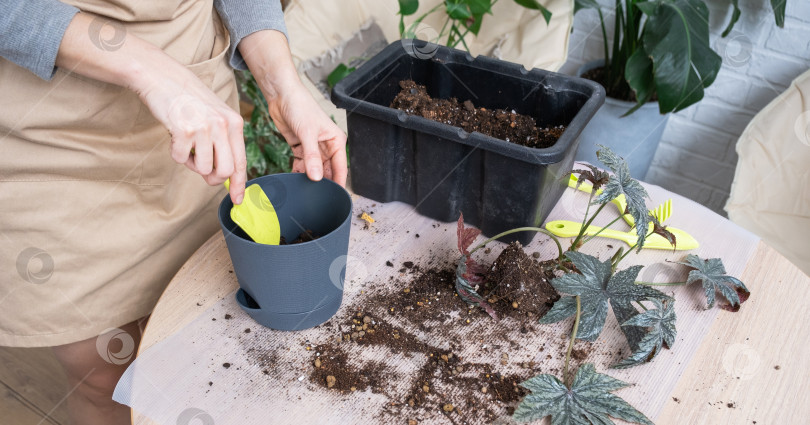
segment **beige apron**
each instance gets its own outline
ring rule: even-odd
[[[187,259],[218,227],[215,210],[225,192],[219,187],[210,187],[197,175],[169,158],[169,134],[132,91],[59,70],[50,83],[0,58],[0,346],[54,346],[95,337],[110,328],[117,327],[149,314],[169,280]],[[229,38],[213,7],[213,0],[167,0],[155,3],[133,0],[64,0],[87,12],[111,19],[120,30],[152,42],[187,67],[234,108],[238,103],[233,73],[226,60]],[[100,48],[114,49],[117,37],[96,40]]]

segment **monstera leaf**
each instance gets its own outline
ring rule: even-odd
[[[642,37],[643,52],[648,56],[654,66],[647,67],[652,73],[661,113],[677,112],[701,100],[704,95],[704,89],[713,83],[722,64],[722,58],[711,49],[709,42],[709,11],[703,0],[653,0],[635,4],[647,17]],[[649,91],[649,87],[640,84],[645,80],[636,75],[627,81],[637,93]],[[639,58],[635,58],[638,62],[637,66],[642,63]],[[639,102],[648,100],[639,98]]]
[[[614,173],[605,185],[602,194],[593,202],[601,204],[608,202],[624,193],[626,199],[628,211],[633,217],[635,221],[636,232],[638,236],[637,250],[640,251],[643,247],[646,237],[650,220],[650,216],[644,200],[649,197],[646,191],[640,183],[631,177],[629,168],[624,160],[607,147],[601,145],[596,157]]]
[[[649,329],[631,355],[627,358],[612,366],[614,368],[626,368],[650,361],[664,348],[670,348],[674,345],[676,336],[674,302],[661,302],[657,300],[652,300],[656,308],[642,312],[623,323],[623,326],[631,326]]]
[[[631,303],[646,300],[669,300],[670,298],[658,290],[642,285],[635,285],[635,279],[643,266],[634,266],[613,274],[610,261],[601,262],[598,258],[578,252],[570,251],[565,254],[581,273],[568,273],[551,281],[551,283],[559,292],[571,295],[579,295],[581,302],[581,315],[577,338],[592,341],[600,335],[606,320],[609,302],[619,323],[623,323],[638,313]],[[539,322],[544,324],[557,322],[576,314],[576,304],[573,296],[563,297],[555,303],[551,310]],[[629,344],[634,347],[635,337],[628,335]]]
[[[715,301],[715,292],[719,291],[722,296],[727,299],[732,306],[739,306],[741,302],[745,300],[750,292],[740,280],[734,277],[726,275],[726,271],[721,259],[717,258],[709,259],[703,259],[693,254],[686,256],[686,261],[679,263],[695,269],[690,272],[687,278],[687,285],[700,281],[705,291],[708,304],[708,308],[713,308]],[[739,292],[745,295],[742,300]]]
[[[654,425],[648,418],[621,398],[610,392],[629,386],[625,382],[597,372],[592,364],[586,363],[578,369],[570,389],[565,386],[557,377],[547,374],[539,375],[519,384],[532,392],[522,400],[512,416],[516,421],[529,422],[551,416],[551,425],[600,425],[613,424],[612,417],[636,424]]]

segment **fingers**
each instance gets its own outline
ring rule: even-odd
[[[242,131],[243,121],[240,115],[234,111],[221,99],[199,80],[187,75],[183,78],[170,75],[164,79],[157,81],[152,89],[139,92],[139,97],[148,106],[154,117],[160,121],[169,131],[171,135],[170,153],[173,160],[200,174],[210,185],[218,185],[231,177],[231,186],[230,193],[235,203],[240,203],[244,195],[246,176],[246,163],[244,142]]]
[[[244,194],[247,176],[246,175],[246,156],[244,139],[243,134],[243,121],[242,117],[234,113],[235,117],[231,117],[228,127],[227,138],[230,147],[233,160],[233,167],[230,179],[230,194],[232,201],[236,204],[241,204]]]
[[[346,184],[348,171],[347,166],[347,159],[345,147],[345,142],[346,136],[340,133],[344,142],[339,143],[340,148],[333,154],[331,159],[332,177],[333,181],[342,186],[345,187]]]
[[[187,135],[177,131],[177,134],[172,133],[172,136],[170,148],[170,155],[174,161],[180,164],[185,164],[189,159],[192,147],[192,138],[193,134]]]
[[[225,118],[214,119],[214,122],[211,131],[211,136],[213,144],[213,148],[214,166],[212,172],[205,178],[209,185],[217,185],[222,183],[233,174],[234,164],[231,147],[227,137],[228,136],[227,125]]]
[[[323,168],[320,150],[318,141],[314,134],[307,131],[303,134],[299,135],[303,152],[303,160],[307,176],[313,181],[320,181],[323,177]]]
[[[199,113],[193,122],[185,121],[186,129],[173,131],[171,151],[172,157],[177,163],[182,163],[191,170],[201,175],[209,185],[218,185],[231,178],[230,191],[231,199],[236,204],[241,203],[244,197],[246,178],[246,161],[243,134],[243,121],[241,116],[224,105],[211,106],[202,118]]]
[[[192,158],[199,173],[205,176],[212,173],[213,167],[213,144],[209,130],[206,128],[205,130],[195,131],[193,145],[195,153]]]

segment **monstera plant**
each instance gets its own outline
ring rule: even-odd
[[[637,103],[627,114],[632,113],[649,101],[658,98],[660,113],[677,112],[701,100],[705,89],[713,83],[722,64],[722,58],[709,46],[709,9],[703,0],[615,0],[615,21],[612,48],[609,44],[604,15],[597,0],[575,0],[575,12],[584,9],[596,9],[599,15],[604,44],[605,66],[600,81],[605,86],[608,96],[624,100],[633,100]],[[776,22],[780,28],[784,25],[786,0],[770,0],[774,10]],[[737,0],[729,0],[733,9],[731,19],[723,34],[727,36],[741,15]]]

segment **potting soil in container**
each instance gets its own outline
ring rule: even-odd
[[[401,90],[391,103],[390,107],[404,111],[411,115],[416,115],[439,122],[459,127],[468,132],[479,132],[486,135],[509,142],[533,148],[544,148],[552,146],[564,132],[566,127],[562,125],[540,128],[533,117],[517,113],[513,110],[499,109],[476,108],[471,100],[460,102],[454,97],[447,99],[434,99],[427,92],[426,87],[411,80],[402,80],[400,84]]]

